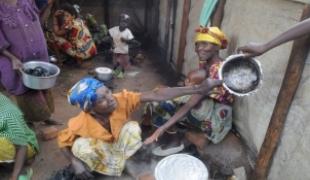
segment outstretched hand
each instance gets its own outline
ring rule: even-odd
[[[221,80],[207,78],[207,79],[202,82],[199,86],[200,90],[201,88],[201,93],[199,94],[207,95],[211,89],[212,89],[217,86],[220,86],[221,85],[223,81]]]
[[[22,63],[20,59],[19,61],[19,59],[14,57],[13,59],[12,57],[12,68],[15,70],[21,70],[23,67],[23,63]]]
[[[237,51],[240,52],[244,53],[246,57],[252,57],[259,56],[266,52],[268,50],[266,49],[264,44],[251,43],[249,44],[238,48]]]
[[[156,141],[158,141],[158,138],[164,133],[164,129],[160,127],[151,135],[151,136],[147,138],[144,142],[145,145],[148,145]]]

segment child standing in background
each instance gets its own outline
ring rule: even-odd
[[[130,19],[129,15],[125,14],[121,14],[120,17],[120,21],[119,26],[116,26],[110,29],[109,28],[109,33],[113,40],[113,56],[114,70],[114,74],[119,78],[123,78],[124,76],[125,69],[126,69],[130,66],[129,57],[129,45],[128,45],[134,38],[133,34],[132,33],[128,28],[129,21]]]

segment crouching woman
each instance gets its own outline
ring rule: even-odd
[[[82,111],[79,115],[71,119],[68,124],[68,128],[60,132],[58,138],[58,143],[65,155],[71,162],[76,175],[80,178],[85,179],[92,177],[91,170],[103,174],[113,176],[120,176],[124,168],[126,159],[130,157],[142,146],[141,135],[141,131],[138,122],[130,121],[129,118],[132,112],[135,111],[141,102],[152,101],[160,101],[170,99],[181,95],[198,93],[203,94],[207,93],[211,88],[220,84],[220,81],[206,80],[200,85],[186,87],[172,88],[162,88],[147,92],[138,93],[125,90],[118,93],[112,94],[110,90],[101,82],[92,78],[84,78],[74,85],[69,92],[68,99],[72,105],[79,105]]]
[[[35,134],[26,124],[22,113],[7,97],[0,93],[0,163],[14,163],[14,168],[10,180],[17,180],[21,176],[24,164],[27,159],[32,159],[38,151],[38,145],[37,140]],[[30,170],[27,176],[31,176]]]

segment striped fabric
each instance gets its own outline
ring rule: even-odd
[[[38,145],[37,140],[35,134],[26,124],[24,120],[23,114],[21,112],[11,101],[11,100],[7,98],[7,97],[0,93],[0,137],[3,137],[9,139],[13,144],[18,145],[31,145],[37,152],[38,150]]]

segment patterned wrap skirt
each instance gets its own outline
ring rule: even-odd
[[[187,114],[179,123],[185,125],[191,129],[200,131],[204,132],[206,136],[212,143],[216,144],[223,140],[232,127],[232,107],[218,102],[210,98],[206,98],[196,107],[191,109]],[[154,126],[158,127],[162,125],[168,121],[177,111],[177,110],[189,100],[190,96],[183,96],[173,100],[158,102],[151,102],[146,104],[144,108],[144,114],[150,114],[152,123]]]
[[[0,137],[0,163],[10,163],[15,161],[16,150],[15,146],[9,139],[4,137]],[[27,158],[30,159],[35,156],[36,152],[34,148],[32,146],[28,144],[27,147]]]
[[[130,157],[142,146],[141,131],[140,127],[138,123],[133,121],[130,121],[125,124],[120,133],[119,139],[113,143],[108,143],[98,139],[81,137],[75,140],[71,150],[74,155],[88,165],[91,170],[99,173],[111,176],[121,176],[123,169],[124,169],[126,160]]]

